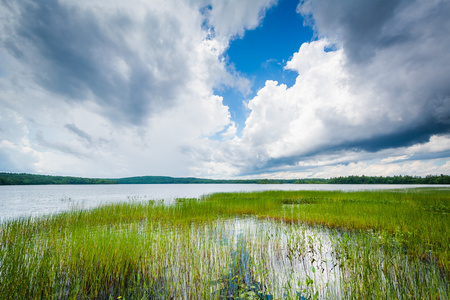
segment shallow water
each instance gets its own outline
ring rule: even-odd
[[[437,265],[408,256],[403,247],[381,246],[377,234],[369,232],[350,233],[319,227],[313,227],[300,224],[288,224],[281,222],[250,218],[221,221],[216,224],[216,230],[222,230],[218,236],[218,242],[233,249],[229,260],[230,270],[227,289],[234,291],[233,297],[238,293],[230,283],[234,283],[230,278],[239,275],[244,278],[245,288],[250,289],[254,285],[253,291],[265,299],[297,299],[313,299],[316,295],[318,299],[335,299],[360,298],[381,293],[389,298],[395,296],[401,298],[405,295],[412,295],[412,298],[437,297],[446,298],[449,292],[447,279],[440,271]],[[365,284],[360,291],[363,278],[367,278],[370,282]]]
[[[400,189],[420,187],[430,187],[430,185],[335,185],[313,184],[198,184],[141,184],[139,185],[43,185],[21,186],[0,186],[0,222],[22,216],[37,216],[55,213],[74,208],[89,208],[109,203],[129,201],[162,200],[167,204],[172,203],[175,198],[198,198],[212,193],[223,192],[246,192],[270,190],[341,190],[345,191],[391,189]]]
[[[98,249],[94,252],[84,251],[82,256],[103,257],[106,266],[111,248],[133,249],[125,257],[135,258],[143,266],[144,274],[148,275],[147,283],[152,282],[150,290],[139,285],[134,288],[142,289],[159,299],[191,299],[208,298],[215,299],[219,296],[241,298],[247,293],[253,293],[263,299],[306,299],[313,299],[317,294],[317,299],[376,299],[375,295],[383,295],[388,299],[400,299],[407,295],[416,298],[448,299],[448,281],[439,274],[439,268],[432,263],[426,263],[408,256],[401,245],[380,243],[380,237],[374,232],[355,232],[351,233],[320,227],[311,227],[300,224],[248,217],[221,219],[204,223],[183,226],[165,227],[158,223],[149,222],[123,223],[116,227],[106,224],[92,227],[92,231],[75,231],[70,229],[61,235],[61,245],[69,244],[72,248],[58,248],[63,252],[54,266],[56,271],[65,258],[69,257],[72,250],[88,246],[84,249]],[[33,246],[25,256],[34,264],[29,275],[34,276],[33,269],[39,267],[43,257],[40,253],[46,253],[54,247],[38,231],[37,250]],[[114,284],[101,292],[102,299],[117,298],[117,294],[108,294],[113,290]],[[69,290],[64,290],[63,295],[69,296]],[[12,255],[0,255],[3,260]],[[103,251],[107,252],[108,256],[102,256]],[[63,289],[67,288],[63,280]]]
[[[246,266],[240,266],[240,270],[249,278],[246,286],[252,285],[258,287],[257,292],[278,299],[289,295],[294,297],[301,295],[306,297],[313,296],[317,291],[319,298],[331,297],[335,298],[339,295],[340,279],[340,273],[339,264],[333,256],[334,249],[329,230],[322,228],[314,228],[298,224],[288,224],[267,220],[261,220],[253,218],[227,220],[222,223],[223,232],[221,242],[225,239],[230,241],[229,246],[235,249],[232,253],[231,264],[243,264],[243,259]],[[231,278],[236,275],[234,271],[229,277]],[[241,260],[236,261],[237,255]]]

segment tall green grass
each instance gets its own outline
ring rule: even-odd
[[[224,299],[229,297],[244,299],[411,299],[444,299],[449,297],[449,246],[449,217],[450,197],[449,190],[423,189],[417,190],[363,192],[277,192],[214,194],[201,200],[181,199],[169,206],[154,201],[118,203],[87,210],[74,210],[56,215],[33,218],[20,218],[0,224],[0,297],[8,299],[119,299]]]
[[[374,231],[382,237],[394,238],[403,245],[407,246],[409,253],[420,256],[427,259],[431,254],[438,263],[446,269],[450,269],[450,196],[449,189],[408,189],[397,191],[345,192],[302,191],[298,192],[269,192],[241,194],[215,194],[208,200],[217,202],[217,208],[220,213],[231,216],[237,214],[248,214],[263,218],[269,218],[291,222],[299,222],[312,225],[321,225],[331,228],[336,228],[353,231]]]

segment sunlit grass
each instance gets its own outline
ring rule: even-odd
[[[444,299],[449,297],[450,238],[449,227],[450,190],[413,190],[364,192],[334,192],[312,191],[215,194],[204,199],[180,199],[171,207],[155,201],[119,203],[88,210],[74,210],[56,215],[37,218],[22,218],[0,224],[0,297],[7,299],[31,299],[44,298],[67,299],[87,298],[98,299],[215,299],[230,297],[245,299],[306,299],[393,298],[402,299],[417,298]]]

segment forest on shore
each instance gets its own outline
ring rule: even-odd
[[[19,173],[0,173],[0,185],[53,185],[76,184],[116,184],[119,182],[117,180],[105,179],[98,179],[77,177],[65,176],[38,175],[33,174]]]
[[[21,173],[10,173],[0,172],[0,185],[44,185],[67,184],[450,184],[450,176],[442,174],[440,175],[428,175],[424,177],[403,175],[393,176],[352,176],[336,177],[328,179],[320,178],[288,179],[208,179],[189,177],[182,178],[163,176],[149,176],[131,177],[115,179],[108,179],[88,178],[65,176],[40,175]]]

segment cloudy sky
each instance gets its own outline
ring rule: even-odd
[[[446,0],[303,0],[86,0],[0,0],[0,171],[93,177],[119,177],[148,175],[191,176],[213,178],[285,178],[328,177],[352,175],[419,175],[450,174],[450,1]]]

